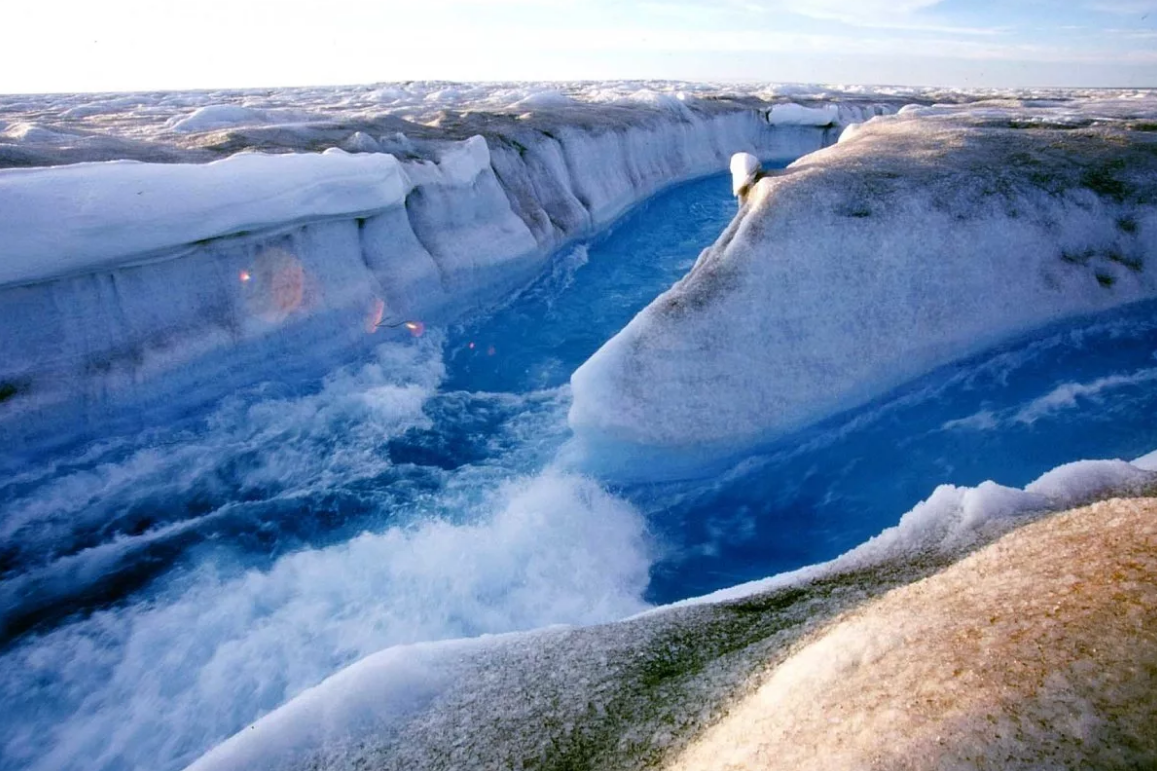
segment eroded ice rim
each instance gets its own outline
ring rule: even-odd
[[[128,161],[77,164],[46,169],[0,171],[0,210],[4,210],[5,237],[0,249],[0,285],[29,282],[51,276],[93,270],[117,258],[145,254],[214,237],[312,219],[374,212],[402,202],[412,186],[397,160],[388,154],[352,155],[340,151],[322,154],[241,154],[209,164],[153,164]]]
[[[782,435],[843,409],[851,408],[935,368],[1005,339],[1056,321],[1155,296],[1157,287],[1157,137],[1150,131],[1153,102],[1121,99],[1043,107],[1006,103],[909,109],[865,123],[835,146],[808,156],[755,185],[737,219],[682,280],[658,298],[573,374],[572,427],[594,455],[621,459],[625,453],[721,454]]]
[[[843,573],[962,552],[990,540],[1041,513],[1067,509],[1111,496],[1142,494],[1157,482],[1157,473],[1120,460],[1079,461],[1053,469],[1022,489],[1005,487],[990,481],[973,488],[944,485],[902,517],[897,525],[833,561],[648,611],[641,616],[574,634],[560,627],[534,632],[392,648],[370,655],[308,690],[203,756],[189,767],[191,771],[225,771],[307,767],[323,758],[338,765],[374,756],[375,743],[404,747],[407,730],[422,731],[422,724],[439,724],[439,704],[455,702],[447,696],[462,690],[488,688],[486,683],[477,681],[490,666],[510,666],[516,660],[522,678],[550,680],[561,677],[572,684],[566,694],[594,711],[617,697],[613,683],[597,686],[618,663],[616,657],[641,655],[655,629],[675,608],[733,601]],[[515,722],[527,706],[472,700],[477,715],[464,721],[486,732],[495,713]],[[574,671],[551,671],[554,662],[545,651],[582,645],[588,649],[572,660],[587,662]],[[695,616],[685,616],[686,633],[694,634]],[[467,738],[448,736],[439,738],[451,747]],[[494,739],[512,742],[517,731]]]

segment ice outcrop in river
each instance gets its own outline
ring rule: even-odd
[[[1157,295],[1157,138],[1136,115],[1104,104],[1060,111],[1002,103],[964,109],[915,109],[864,124],[838,145],[808,156],[751,189],[747,205],[715,245],[704,252],[688,275],[656,300],[573,374],[571,425],[590,447],[721,453],[778,436],[871,399],[914,377],[1022,332],[1077,314],[1088,313]]]

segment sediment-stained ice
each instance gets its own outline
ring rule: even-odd
[[[759,680],[723,717],[666,767],[670,771],[726,768],[730,771],[849,768],[1106,768],[1150,765],[1157,752],[1157,738],[1153,733],[1155,640],[1150,631],[1157,615],[1157,504],[1149,499],[1106,501],[1031,524],[925,580],[895,590],[836,621]]]

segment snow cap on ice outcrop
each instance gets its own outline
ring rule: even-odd
[[[732,179],[733,194],[743,202],[746,198],[747,194],[754,183],[761,168],[760,161],[754,155],[744,152],[733,154],[730,164]]]

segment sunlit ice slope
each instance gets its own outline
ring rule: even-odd
[[[814,153],[756,184],[739,215],[714,246],[704,252],[688,275],[656,300],[574,373],[571,424],[592,457],[654,456],[704,458],[770,440],[836,412],[863,403],[910,379],[996,342],[1059,320],[1151,297],[1157,292],[1157,150],[1151,98],[1064,103],[997,102],[960,107],[912,108],[847,129],[836,146]]]
[[[769,673],[759,687],[695,742],[670,768],[689,771],[712,768],[735,771],[848,768],[928,769],[1141,768],[1157,764],[1157,665],[1157,500],[1116,501],[1076,510],[1024,528],[937,575],[895,591],[840,619],[831,629]]]

